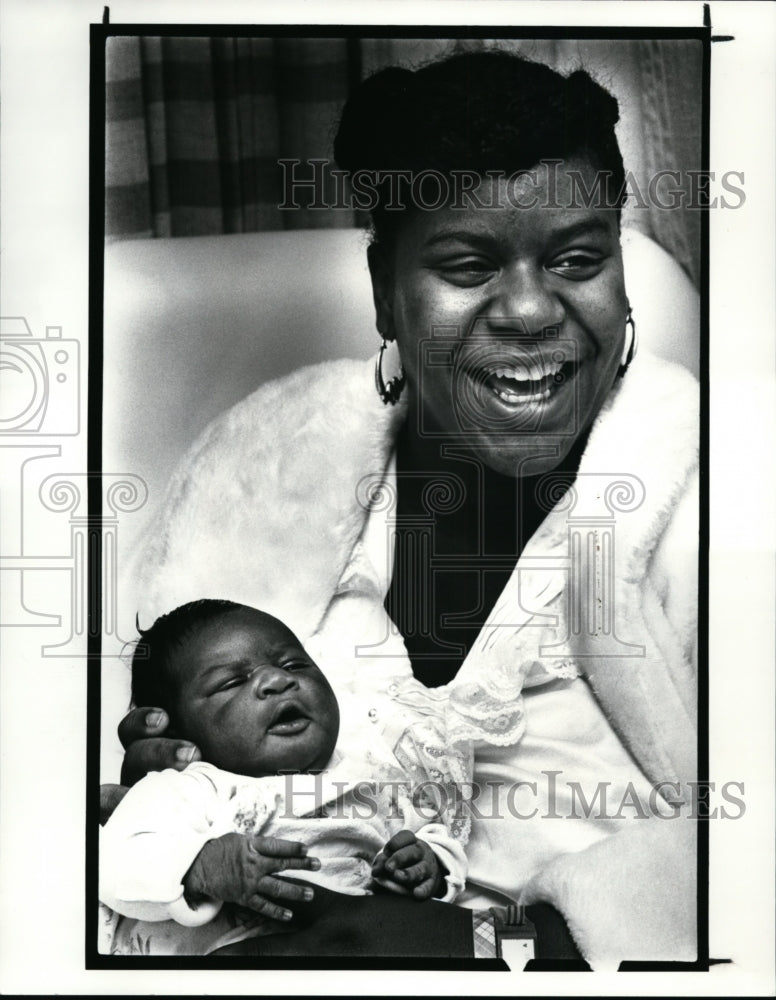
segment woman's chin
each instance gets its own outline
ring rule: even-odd
[[[553,471],[563,462],[574,443],[574,439],[559,440],[556,435],[530,435],[529,439],[524,442],[515,441],[495,443],[490,441],[480,441],[473,445],[471,450],[475,457],[491,470],[504,476],[515,478],[526,476],[539,476]]]

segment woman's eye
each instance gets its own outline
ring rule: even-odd
[[[496,266],[490,261],[479,258],[463,258],[443,262],[437,265],[437,269],[446,280],[454,284],[462,286],[473,286],[484,283],[496,271]]]
[[[604,255],[590,252],[573,251],[556,258],[549,264],[549,269],[573,280],[585,280],[594,276],[600,272],[606,259]]]

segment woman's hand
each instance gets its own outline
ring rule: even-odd
[[[169,718],[166,712],[156,708],[142,707],[131,710],[120,722],[118,729],[119,738],[126,751],[121,770],[121,784],[130,787],[150,772],[171,768],[181,771],[191,762],[201,759],[201,753],[191,741],[163,738],[169,724]]]
[[[402,830],[389,840],[376,859],[372,869],[372,875],[385,887],[394,891],[411,893],[416,899],[424,900],[444,894],[445,888],[443,868],[430,846],[409,830]]]
[[[197,747],[189,741],[165,738],[163,735],[169,725],[169,717],[163,710],[154,708],[137,708],[130,711],[119,724],[118,735],[126,751],[121,770],[121,785],[103,783],[100,790],[100,823],[104,826],[130,786],[134,784],[151,771],[173,768],[182,771],[192,761],[202,759]]]
[[[306,856],[306,847],[300,842],[276,838],[230,833],[207,842],[199,853],[183,879],[185,894],[188,901],[203,897],[239,904],[274,920],[289,921],[295,916],[289,906],[312,901],[314,894],[313,888],[274,877],[276,873],[287,870],[318,870],[321,862],[316,858]]]

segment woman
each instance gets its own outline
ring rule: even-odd
[[[347,103],[334,154],[364,197],[375,199],[369,260],[381,345],[375,389],[361,363],[337,362],[304,370],[263,388],[210,426],[172,483],[165,513],[147,554],[142,621],[203,595],[225,597],[275,613],[369,700],[392,696],[409,670],[424,684],[417,698],[445,702],[451,738],[475,741],[470,906],[487,905],[509,896],[560,910],[583,956],[595,967],[627,959],[694,959],[694,824],[681,815],[695,771],[695,631],[697,394],[690,374],[635,353],[635,328],[625,293],[618,235],[625,175],[614,132],[618,103],[581,71],[568,77],[502,52],[456,55],[417,71],[387,69],[364,83]],[[155,766],[184,766],[191,749],[160,738],[167,720],[139,708],[122,722],[126,784]]]

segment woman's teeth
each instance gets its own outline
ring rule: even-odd
[[[538,361],[529,363],[518,363],[509,367],[502,366],[490,373],[486,381],[489,388],[504,402],[521,404],[539,402],[548,398],[556,384],[556,378],[562,370],[563,363]]]
[[[519,363],[511,367],[501,367],[495,370],[492,374],[499,377],[513,379],[517,381],[539,381],[549,376],[553,376],[560,372],[563,362],[556,362],[540,361],[528,364]]]

